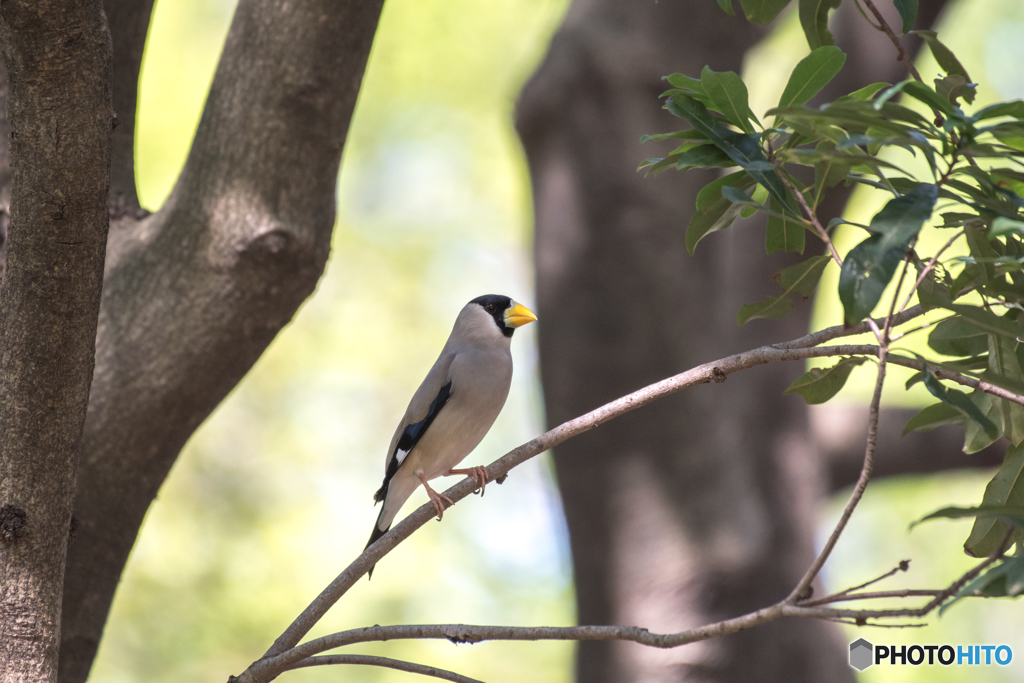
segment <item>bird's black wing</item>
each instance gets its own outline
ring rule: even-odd
[[[450,398],[452,393],[452,382],[450,379],[440,390],[430,405],[427,413],[422,420],[407,426],[403,431],[396,445],[395,450],[389,462],[382,486],[374,495],[375,503],[383,500],[386,496],[389,482],[396,473],[407,456],[420,440],[441,410]]]

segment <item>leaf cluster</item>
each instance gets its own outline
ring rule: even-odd
[[[923,308],[941,314],[928,333],[929,356],[907,386],[920,382],[938,400],[910,420],[904,433],[957,423],[965,428],[965,452],[974,453],[1003,438],[1011,445],[1005,463],[990,485],[980,509],[1003,511],[979,516],[965,547],[970,555],[987,556],[1009,532],[1013,542],[1024,541],[1024,512],[1007,516],[1007,506],[1024,506],[1024,404],[1001,396],[1024,397],[1024,165],[1024,101],[1003,102],[967,112],[977,88],[954,53],[931,31],[918,31],[945,73],[931,85],[910,79],[895,84],[876,83],[819,106],[808,104],[841,71],[846,59],[827,31],[827,15],[841,0],[799,0],[800,19],[812,51],[795,66],[777,106],[759,117],[749,108],[747,88],[738,74],[704,68],[699,78],[677,73],[666,76],[665,109],[689,124],[684,130],[644,136],[642,140],[677,140],[680,145],[664,156],[643,161],[640,168],[649,172],[703,168],[729,169],[701,190],[685,233],[690,254],[707,235],[729,228],[737,218],[766,213],[765,251],[805,253],[807,236],[824,243],[832,255],[814,255],[775,274],[778,291],[760,302],[741,307],[736,319],[741,325],[758,318],[777,319],[791,312],[795,302],[813,295],[830,260],[840,266],[837,295],[848,327],[862,322],[882,304],[890,316],[905,309],[913,297],[900,290],[905,277]],[[870,220],[860,241],[841,259],[831,240],[841,218],[823,221],[816,215],[825,195],[841,184],[863,186],[887,196],[885,204]],[[846,358],[830,368],[810,370],[787,390],[817,404],[833,398],[862,359]],[[963,590],[1015,595],[1024,591],[1024,560],[1008,559]],[[750,21],[770,22],[789,2],[740,2]],[[983,387],[969,393],[947,385],[940,370],[974,379],[1004,391],[998,397]],[[895,0],[906,33],[912,31],[917,11],[917,0]],[[935,231],[947,245],[935,253],[919,253],[921,231]],[[920,160],[918,173],[903,168],[908,158]],[[958,243],[961,255],[948,257],[945,250]],[[889,322],[879,342],[889,344]],[[718,0],[730,12],[731,2]]]

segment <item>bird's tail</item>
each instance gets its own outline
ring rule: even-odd
[[[375,523],[369,540],[364,550],[368,549],[372,545],[389,530],[391,525],[389,524],[382,531],[379,526],[379,525],[384,515],[384,509],[382,508],[380,515]],[[372,579],[372,575],[375,565],[369,569],[368,576],[368,580]]]

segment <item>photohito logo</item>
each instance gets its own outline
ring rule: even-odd
[[[1012,661],[1013,655],[1012,649],[1007,645],[912,645],[875,645],[861,637],[850,644],[849,664],[860,672],[873,665],[887,664],[892,666],[899,665],[986,666],[995,665],[1006,666]]]

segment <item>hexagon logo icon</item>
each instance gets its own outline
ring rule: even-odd
[[[851,666],[859,671],[863,671],[873,664],[873,645],[863,637],[850,643],[850,649],[849,662]]]

